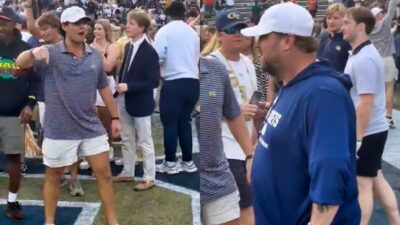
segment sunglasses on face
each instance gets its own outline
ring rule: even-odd
[[[233,35],[239,32],[239,34],[241,30],[245,28],[244,26],[236,26],[229,28],[221,30],[228,35]]]
[[[84,25],[88,25],[89,23],[89,21],[85,19],[81,19],[83,20],[80,20],[74,23],[70,23],[73,25],[77,26]]]

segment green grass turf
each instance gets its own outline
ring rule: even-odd
[[[116,196],[117,212],[120,225],[179,225],[187,225],[192,223],[191,197],[183,194],[178,193],[165,189],[156,187],[150,190],[142,192],[137,192],[133,191],[131,183],[119,183],[114,185]],[[74,197],[70,195],[66,186],[61,189],[59,201],[84,202],[100,202],[96,187],[95,181],[83,180],[81,182],[86,194],[82,197]],[[18,198],[26,200],[42,200],[42,191],[43,179],[23,179]],[[101,208],[93,224],[96,225],[106,225]],[[0,187],[8,187],[8,178],[0,178]],[[6,195],[3,188],[3,196],[7,196]]]
[[[165,189],[156,187],[148,191],[140,192],[133,192],[133,183],[118,183],[114,185],[114,191],[116,194],[117,212],[120,225],[185,225],[192,224],[192,220],[191,197],[183,194],[178,193]],[[70,196],[67,187],[63,187],[60,193],[59,201],[100,202],[96,187],[95,181],[91,180],[80,181],[86,193],[83,197],[74,197]],[[22,183],[18,198],[26,200],[42,200],[42,190],[43,179],[24,179]],[[155,116],[152,125],[152,130],[156,156],[160,156],[164,155],[163,137],[163,130],[159,116]],[[107,225],[105,224],[101,208],[93,224],[94,225]],[[8,179],[4,178],[0,178],[0,187],[8,187]],[[115,156],[121,157],[120,145],[114,145]],[[137,151],[138,157],[141,157],[141,151]],[[4,191],[3,196],[7,196]],[[7,190],[2,188],[0,190]]]
[[[398,84],[395,90],[395,93],[394,106],[395,109],[400,110],[400,84]]]

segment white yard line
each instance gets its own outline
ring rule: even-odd
[[[170,190],[176,192],[190,196],[192,201],[191,202],[193,222],[193,225],[201,225],[200,214],[200,196],[199,192],[183,187],[168,183],[164,181],[156,180],[155,182],[156,186]],[[60,204],[57,205],[64,206],[68,206],[73,207],[75,206],[82,207],[78,205],[81,204],[83,209],[77,221],[74,225],[87,225],[93,223],[94,218],[97,214],[98,210],[94,210],[94,207],[90,208],[91,204],[98,204],[100,208],[100,203],[94,203],[76,202],[76,204],[72,204],[73,202],[63,202],[64,205]],[[27,203],[27,205],[39,205],[43,206],[43,201],[35,200],[21,200],[20,203]],[[44,174],[25,174],[24,177],[34,179],[44,179]],[[95,180],[94,176],[86,175],[78,175],[79,180]],[[8,177],[7,173],[0,173],[0,177]],[[80,217],[85,218],[91,218],[93,216],[93,220],[86,220],[80,219]],[[140,177],[135,177],[135,181],[140,181],[143,179]],[[5,200],[0,200],[0,204],[5,204]],[[82,221],[93,221],[90,223],[86,222],[82,224]],[[64,175],[68,179],[71,175]],[[88,207],[86,209],[82,206]],[[92,214],[90,213],[94,213],[94,216]],[[90,204],[87,206],[85,205]]]
[[[77,207],[82,208],[82,210],[78,216],[77,220],[75,221],[74,225],[84,225],[93,224],[95,218],[100,208],[101,204],[99,203],[79,202],[59,201],[57,205],[63,207]],[[27,205],[42,206],[43,208],[43,201],[39,200],[19,200],[19,201],[22,205],[29,206]],[[4,199],[0,199],[0,204],[6,204],[8,200]]]

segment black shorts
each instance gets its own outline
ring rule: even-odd
[[[252,206],[253,202],[252,201],[252,190],[246,176],[246,168],[245,161],[232,159],[228,159],[229,164],[230,168],[231,171],[234,176],[236,183],[238,187],[240,196],[240,200],[239,205],[241,209],[244,209]]]
[[[382,157],[384,149],[388,134],[388,131],[378,133],[369,135],[364,137],[362,141],[362,144],[357,154],[359,158],[358,157],[357,164],[357,175],[364,177],[376,177],[378,170],[381,170],[382,166]]]

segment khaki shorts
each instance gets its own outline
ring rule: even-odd
[[[383,58],[384,65],[385,77],[385,82],[392,82],[397,80],[398,78],[398,70],[397,70],[395,62],[393,57],[389,56],[391,57],[387,57]]]
[[[225,223],[240,218],[240,210],[239,203],[240,199],[239,195],[239,191],[232,192],[233,193],[220,198],[202,205],[201,212],[202,221],[203,225],[212,225]]]
[[[2,152],[5,154],[23,154],[25,150],[24,147],[24,130],[23,125],[20,124],[20,119],[17,117],[0,117],[0,152]]]
[[[105,152],[109,151],[110,147],[108,141],[108,135],[104,135],[97,137],[88,139],[78,140],[57,140],[46,138],[44,138],[42,146],[43,156],[43,164],[51,168],[57,168],[62,167],[69,166],[75,163],[78,159],[78,157],[96,155]]]

